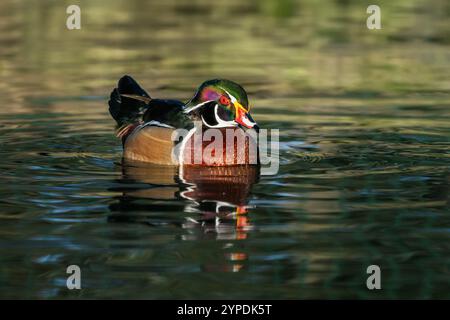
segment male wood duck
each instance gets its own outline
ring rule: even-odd
[[[219,166],[259,164],[259,155],[255,136],[247,133],[258,132],[258,126],[249,113],[249,106],[246,92],[239,84],[225,79],[217,79],[204,82],[198,89],[193,98],[186,103],[177,100],[155,99],[142,89],[134,79],[126,75],[119,80],[118,87],[112,91],[109,102],[109,111],[117,123],[117,136],[122,139],[124,151],[123,156],[127,159],[166,165],[184,165]],[[209,140],[204,133],[210,129],[215,129],[222,134],[223,140],[219,142],[216,136],[209,134]],[[174,133],[179,134],[180,130],[186,133],[179,139]],[[200,134],[200,142],[198,142],[198,134]]]

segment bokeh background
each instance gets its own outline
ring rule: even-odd
[[[449,214],[450,147],[450,1],[442,0],[355,1],[351,0],[156,1],[124,0],[37,1],[1,0],[0,11],[0,298],[449,298],[450,277]],[[202,81],[217,77],[228,78],[243,85],[249,94],[254,116],[263,128],[281,128],[281,167],[278,176],[262,177],[248,196],[247,228],[185,225],[186,217],[196,219],[207,211],[180,197],[164,198],[156,183],[131,179],[122,172],[120,142],[114,136],[114,124],[107,111],[107,96],[122,74],[132,74],[153,96],[188,100]],[[367,265],[378,264],[382,270],[382,291],[370,291],[365,287]],[[82,269],[82,290],[67,291],[65,267],[77,263]],[[81,7],[81,30],[66,29],[66,8],[73,3]],[[380,5],[382,30],[367,30],[367,8],[371,4]]]

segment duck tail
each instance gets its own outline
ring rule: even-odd
[[[116,121],[119,128],[130,124],[142,122],[142,116],[147,108],[151,98],[147,92],[143,90],[133,78],[127,75],[125,75],[119,80],[118,85],[111,93],[109,103],[109,111],[111,115]]]

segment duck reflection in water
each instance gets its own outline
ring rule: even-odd
[[[252,185],[259,180],[259,167],[250,165],[214,167],[186,166],[182,167],[166,166],[159,166],[134,161],[124,160],[122,164],[122,178],[118,181],[122,186],[114,190],[122,193],[118,198],[117,202],[110,205],[111,214],[108,218],[109,222],[141,223],[150,226],[160,227],[166,225],[174,225],[184,230],[181,239],[186,241],[206,239],[227,240],[243,240],[247,238],[249,232],[254,228],[248,217],[248,199]],[[233,243],[228,243],[223,246],[225,260],[229,263],[207,263],[202,265],[203,271],[214,271],[237,272],[244,268],[247,257],[246,253],[233,250]],[[178,215],[181,210],[185,216]]]
[[[124,186],[113,191],[122,191],[117,203],[111,204],[110,208],[113,213],[109,218],[109,222],[132,222],[143,223],[154,226],[164,224],[176,224],[189,232],[181,237],[185,240],[193,240],[201,238],[214,238],[220,240],[234,240],[245,239],[249,231],[253,228],[248,217],[248,199],[252,185],[259,180],[259,167],[252,165],[244,165],[217,167],[185,166],[178,167],[172,166],[161,166],[123,159],[122,167],[123,177],[119,182]],[[166,212],[182,211],[188,215],[175,222],[171,219],[165,221],[163,216],[154,217],[153,212]],[[143,212],[153,213],[143,219],[142,213],[136,216],[136,212]],[[142,202],[143,199],[154,200],[150,202]]]

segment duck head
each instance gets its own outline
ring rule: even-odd
[[[211,128],[219,128],[240,127],[244,129],[259,129],[256,123],[252,118],[249,112],[249,107],[247,94],[243,88],[238,84],[229,80],[221,79],[205,81],[198,89],[195,95],[185,106],[184,112],[191,115],[194,120],[202,121],[204,126]]]

